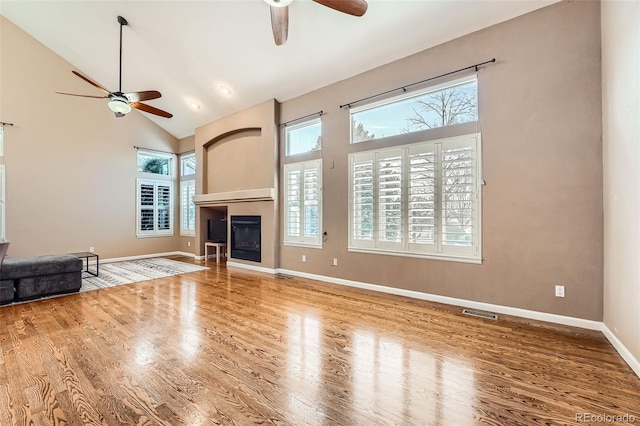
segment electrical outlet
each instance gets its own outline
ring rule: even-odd
[[[565,296],[565,286],[561,285],[556,285],[555,288],[555,296],[564,298]]]
[[[192,246],[191,245],[190,241],[188,241],[187,244],[188,247]]]
[[[338,266],[338,259],[336,258],[332,258],[331,265],[332,266]]]
[[[94,248],[92,245],[89,249],[89,252],[92,253],[94,252]]]
[[[307,260],[306,255],[302,255],[301,257],[301,261],[304,263],[306,263]]]

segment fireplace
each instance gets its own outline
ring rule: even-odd
[[[261,216],[235,216],[231,215],[231,241],[230,254],[231,258],[247,260],[257,262],[261,262]]]

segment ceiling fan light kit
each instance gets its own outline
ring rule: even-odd
[[[109,109],[116,113],[119,113],[123,115],[129,113],[132,109],[128,102],[128,101],[125,97],[114,95],[108,103]]]
[[[117,21],[120,27],[119,72],[119,91],[111,92],[92,80],[76,71],[72,71],[72,73],[103,92],[106,96],[81,95],[59,92],[55,92],[64,95],[93,98],[109,98],[108,106],[110,110],[114,112],[116,117],[122,117],[131,112],[133,108],[152,114],[166,118],[172,118],[172,114],[141,102],[144,101],[156,99],[162,96],[160,92],[154,90],[124,93],[122,91],[122,31],[123,27],[128,25],[127,20],[121,16],[117,16]]]

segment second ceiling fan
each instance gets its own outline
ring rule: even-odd
[[[271,19],[273,35],[276,45],[281,45],[286,42],[288,34],[288,7],[292,0],[265,0],[266,3],[270,5],[271,11]],[[315,2],[343,13],[359,17],[364,15],[368,6],[366,0],[312,0]]]
[[[118,91],[111,92],[92,80],[76,71],[72,71],[72,73],[103,92],[103,96],[82,95],[69,93],[57,92],[58,94],[81,97],[92,98],[109,99],[108,106],[115,114],[116,117],[122,117],[128,113],[134,108],[138,110],[166,118],[171,118],[173,114],[141,102],[144,101],[156,99],[161,97],[161,93],[156,90],[122,93],[122,27],[128,25],[127,20],[121,16],[117,16],[117,20],[120,25],[119,78],[119,86]]]

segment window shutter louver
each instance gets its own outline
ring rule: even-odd
[[[408,209],[408,236],[409,244],[415,244],[417,250],[423,250],[428,245],[433,246],[436,238],[436,162],[434,146],[431,146],[417,150],[410,150],[409,158]]]
[[[442,148],[442,201],[441,205],[442,223],[442,240],[443,252],[447,252],[447,247],[472,247],[474,237],[474,211],[476,187],[475,165],[474,148],[469,144],[456,144]]]
[[[384,246],[386,242],[402,244],[402,216],[403,212],[402,185],[402,177],[403,151],[395,151],[385,152],[378,155],[377,164],[378,171],[377,175],[378,197],[378,204],[377,237],[380,246]]]

